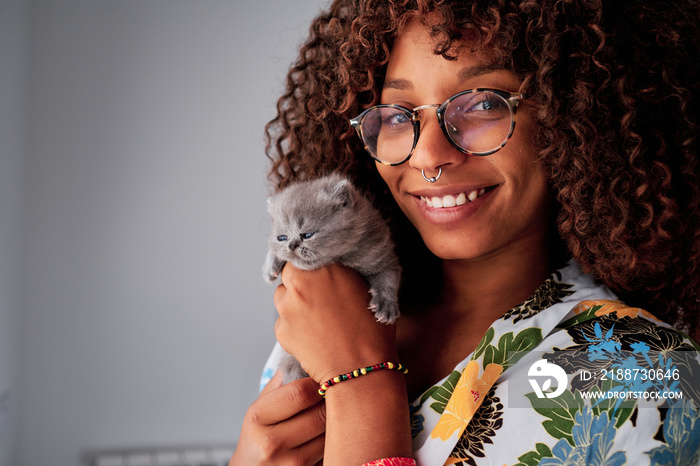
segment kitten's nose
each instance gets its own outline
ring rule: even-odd
[[[291,241],[288,246],[291,251],[294,251],[300,246],[301,242],[300,240],[296,239],[292,241]]]

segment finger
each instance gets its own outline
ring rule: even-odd
[[[293,451],[299,462],[299,464],[306,464],[321,465],[323,457],[325,444],[325,434],[323,434],[298,447]]]
[[[285,278],[297,268],[294,265],[290,263],[286,263],[279,275],[281,283],[284,284]]]
[[[277,370],[273,376],[261,391],[258,397],[259,398],[265,395],[275,389],[280,387],[283,382],[283,375],[281,371]]]
[[[315,381],[309,378],[303,378],[281,386],[260,397],[252,406],[254,419],[260,424],[265,425],[273,425],[290,418],[296,414],[321,402],[323,399],[318,393],[318,386]]]
[[[325,433],[326,428],[325,403],[320,403],[294,416],[286,421],[273,426],[267,436],[267,442],[278,443],[282,450],[291,450],[299,448],[305,445],[311,440]]]
[[[283,283],[277,286],[273,295],[273,300],[275,307],[279,310],[283,305],[283,301],[287,294],[287,288]]]

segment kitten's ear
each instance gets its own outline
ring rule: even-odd
[[[272,206],[273,206],[276,195],[274,195],[269,197],[268,196],[266,203],[268,211],[269,212],[271,213]]]
[[[344,178],[338,178],[338,180],[330,186],[326,192],[328,194],[329,200],[335,204],[345,207],[354,205],[356,201],[357,192],[350,182]]]

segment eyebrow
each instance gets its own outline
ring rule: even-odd
[[[487,74],[504,69],[495,63],[490,63],[488,64],[480,65],[462,68],[458,73],[460,80],[465,81]],[[393,79],[385,82],[383,88],[385,89],[408,90],[413,88],[412,82],[406,79]]]
[[[470,79],[504,69],[496,63],[489,63],[487,64],[470,67],[463,68],[458,74],[461,79],[465,81]]]

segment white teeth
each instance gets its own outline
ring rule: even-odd
[[[456,195],[447,195],[442,197],[435,197],[429,198],[422,196],[420,197],[421,201],[425,202],[428,207],[435,208],[446,208],[464,205],[468,202],[472,202],[486,193],[486,187],[478,190],[474,190],[468,193],[460,193]]]

